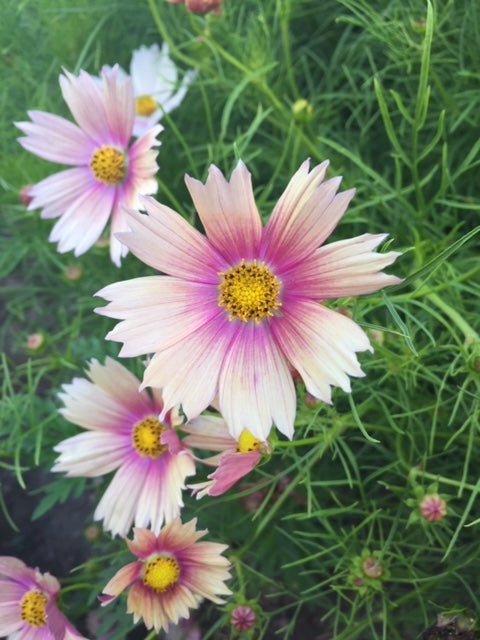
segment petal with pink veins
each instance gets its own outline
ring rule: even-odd
[[[311,394],[327,403],[331,403],[331,385],[340,387],[345,391],[350,391],[350,381],[348,376],[364,376],[354,352],[368,350],[372,351],[368,338],[361,328],[350,319],[319,304],[307,300],[303,301],[296,300],[289,305],[285,305],[282,322],[274,325],[272,329],[278,343],[289,360],[304,380],[307,389]]]
[[[119,234],[119,240],[127,246],[133,254],[150,266],[169,275],[205,283],[216,284],[219,279],[218,272],[224,268],[225,264],[217,253],[210,245],[207,239],[177,213],[168,207],[161,205],[151,198],[146,197],[141,200],[149,215],[133,211],[128,211],[128,224],[130,232]]]
[[[296,396],[291,374],[286,360],[272,338],[271,329],[276,323],[273,317],[271,324],[238,323],[235,338],[229,348],[221,371],[219,383],[219,400],[221,413],[225,420],[233,437],[237,440],[245,428],[262,441],[267,439],[273,421],[281,432],[289,438],[292,437],[296,406]]]
[[[376,253],[372,251],[386,238],[386,234],[364,234],[364,235],[331,243],[320,248],[306,261],[288,274],[284,274],[284,285],[294,292],[295,296],[303,296],[313,299],[322,300],[340,297],[354,296],[371,293],[384,287],[401,283],[402,279],[395,276],[383,273],[382,269],[392,264],[400,254],[398,252]]]

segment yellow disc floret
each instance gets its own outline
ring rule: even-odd
[[[133,446],[139,455],[143,457],[147,456],[153,459],[160,457],[168,448],[168,446],[160,443],[161,434],[165,431],[165,426],[160,423],[156,417],[150,416],[138,422],[134,425],[132,433],[132,442]]]
[[[178,582],[180,574],[180,566],[176,559],[170,555],[158,555],[145,562],[143,569],[142,580],[144,585],[159,593],[163,593]]]
[[[157,107],[157,102],[152,96],[148,95],[143,95],[136,98],[135,103],[135,108],[137,115],[145,117],[149,117],[156,111]]]
[[[110,186],[118,184],[124,179],[126,171],[126,162],[124,153],[114,147],[104,145],[95,150],[92,155],[90,162],[90,167],[96,180]]]
[[[222,278],[218,288],[220,292],[217,300],[220,307],[224,308],[229,313],[229,320],[238,319],[244,322],[252,320],[258,323],[266,317],[273,316],[275,311],[281,306],[279,296],[281,281],[261,262],[257,264],[256,260],[247,264],[243,259],[239,265],[219,274]]]
[[[260,449],[262,444],[249,430],[244,429],[240,435],[239,440],[238,438],[237,452],[244,453]]]
[[[34,590],[30,590],[21,597],[20,604],[21,619],[32,627],[44,627],[47,621],[46,606],[48,598],[45,594],[40,591]]]

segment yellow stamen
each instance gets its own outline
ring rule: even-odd
[[[229,314],[229,320],[238,319],[244,322],[254,320],[257,324],[266,317],[273,316],[275,311],[281,306],[279,295],[281,281],[261,262],[257,264],[256,259],[251,263],[247,263],[243,260],[239,265],[219,274],[222,278],[218,288],[220,292],[217,301],[220,307],[224,308]]]
[[[260,449],[262,444],[259,440],[252,435],[250,431],[244,429],[240,435],[238,441],[237,452],[244,453]]]
[[[145,562],[143,569],[143,573],[142,578],[143,584],[158,593],[162,593],[177,583],[180,575],[180,565],[174,557],[169,555],[158,555]]]
[[[42,627],[46,626],[47,616],[45,609],[48,601],[48,597],[40,591],[34,590],[30,590],[23,595],[20,602],[21,619],[32,627]]]
[[[165,426],[160,423],[157,418],[150,416],[138,422],[134,425],[132,433],[132,442],[133,446],[139,455],[143,457],[147,456],[153,459],[160,457],[169,447],[161,443],[160,438],[162,433],[166,430]]]
[[[152,115],[156,111],[157,107],[157,102],[152,96],[148,95],[143,95],[136,98],[135,103],[135,107],[137,115],[147,117]]]
[[[126,165],[125,156],[123,152],[113,147],[104,145],[95,150],[92,155],[90,162],[90,166],[96,180],[110,186],[120,183],[124,179],[126,171]]]

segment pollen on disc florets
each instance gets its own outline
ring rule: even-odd
[[[161,456],[169,447],[161,443],[161,435],[166,429],[164,425],[154,416],[148,416],[135,424],[132,433],[132,444],[138,454],[142,457],[148,457],[155,459]]]
[[[96,180],[102,183],[110,186],[115,185],[123,181],[126,173],[126,160],[124,152],[112,146],[103,145],[96,149],[93,153],[90,160],[90,167]]]
[[[46,606],[48,598],[45,594],[37,590],[30,590],[21,597],[20,606],[21,619],[32,627],[44,627],[47,621]]]
[[[262,261],[258,263],[256,259],[247,264],[243,259],[240,264],[226,271],[219,274],[222,278],[218,287],[220,292],[217,300],[220,307],[224,308],[229,313],[229,320],[238,319],[244,322],[252,320],[258,323],[266,317],[273,316],[275,311],[281,306],[279,297],[281,282]]]
[[[180,575],[180,566],[176,559],[170,555],[156,555],[145,562],[142,573],[142,578],[143,584],[158,593],[163,593],[173,586],[178,582]]]
[[[137,97],[135,101],[135,108],[137,115],[144,117],[148,117],[152,115],[156,111],[157,107],[157,103],[155,99],[150,95],[142,95]]]

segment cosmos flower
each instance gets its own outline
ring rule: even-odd
[[[374,253],[387,234],[368,234],[323,245],[343,215],[355,191],[351,190],[336,194],[341,178],[324,181],[327,161],[310,170],[306,160],[292,178],[263,229],[254,199],[250,174],[241,160],[228,182],[218,168],[211,166],[206,184],[187,176],[186,183],[206,233],[206,237],[171,209],[150,198],[143,199],[147,215],[134,211],[129,212],[129,232],[120,234],[120,238],[139,259],[165,274],[111,284],[97,293],[111,303],[96,311],[122,321],[106,337],[124,343],[120,355],[154,354],[144,374],[143,385],[163,388],[164,411],[180,403],[189,418],[198,416],[218,394],[219,408],[235,440],[247,428],[259,441],[266,441],[273,422],[289,438],[293,437],[296,397],[291,370],[296,369],[310,394],[331,404],[331,385],[351,391],[349,376],[363,376],[355,352],[372,349],[366,334],[354,321],[328,308],[324,302],[333,298],[366,294],[401,281],[380,271],[395,261],[398,252]]]
[[[225,586],[224,581],[230,578],[229,561],[221,555],[228,545],[199,541],[208,531],[196,531],[196,518],[183,525],[179,519],[175,519],[163,528],[158,536],[145,529],[134,529],[134,541],[126,540],[129,550],[139,559],[126,565],[116,573],[103,590],[104,595],[99,597],[104,606],[114,600],[124,589],[128,588],[127,613],[134,613],[134,623],[142,618],[147,629],[154,627],[158,633],[161,629],[167,631],[170,623],[177,624],[180,618],[189,618],[189,609],[197,609],[202,599],[206,598],[218,604],[225,603],[218,595],[227,595],[232,592]]]
[[[215,466],[215,471],[208,476],[209,480],[205,482],[188,485],[200,499],[203,495],[217,496],[223,494],[229,489],[241,478],[250,472],[261,460],[263,451],[270,452],[268,442],[263,443],[256,439],[246,428],[241,434],[238,441],[229,434],[227,426],[223,420],[215,416],[203,415],[180,428],[188,434],[182,442],[195,449],[220,452],[217,455],[199,460],[205,464]]]
[[[164,407],[157,392],[138,392],[140,381],[130,372],[111,358],[107,358],[104,366],[95,360],[91,361],[87,373],[89,380],[77,377],[58,394],[66,406],[60,411],[66,419],[88,431],[59,442],[55,449],[60,455],[51,471],[66,472],[68,476],[97,477],[117,470],[94,513],[95,520],[102,520],[105,529],[122,536],[127,534],[132,524],[142,527],[150,526],[157,534],[163,524],[177,517],[183,504],[182,491],[185,487],[185,477],[195,474],[195,465],[191,454],[181,443],[174,428],[181,421],[176,411],[170,409],[160,423],[157,417]]]
[[[42,208],[41,218],[60,218],[51,231],[50,240],[58,243],[58,251],[65,252],[73,249],[76,255],[83,254],[97,241],[110,218],[110,252],[112,260],[118,267],[127,250],[113,235],[118,231],[126,230],[125,208],[140,206],[139,195],[156,193],[158,186],[154,177],[158,167],[155,160],[157,153],[152,147],[159,144],[155,137],[163,130],[159,124],[130,145],[135,114],[135,104],[131,79],[120,77],[118,65],[102,72],[103,88],[84,70],[77,77],[66,71],[59,79],[63,96],[78,125],[58,116],[40,111],[28,111],[31,122],[19,122],[15,125],[27,136],[19,138],[20,144],[27,150],[44,159],[73,167],[50,176],[31,187],[29,209]]]
[[[133,51],[130,66],[130,76],[132,80],[135,100],[135,117],[133,131],[134,136],[141,136],[149,129],[159,122],[164,113],[168,113],[180,105],[185,95],[189,85],[196,76],[196,70],[186,72],[180,84],[178,82],[178,71],[176,66],[169,56],[168,46],[165,42],[160,50],[157,44],[147,47],[143,45],[138,49]]]
[[[39,570],[28,567],[19,559],[7,556],[0,556],[0,636],[6,637],[10,640],[86,640],[69,622],[59,610],[56,603],[56,598],[60,591],[60,585],[57,579],[48,573],[42,574]]]

